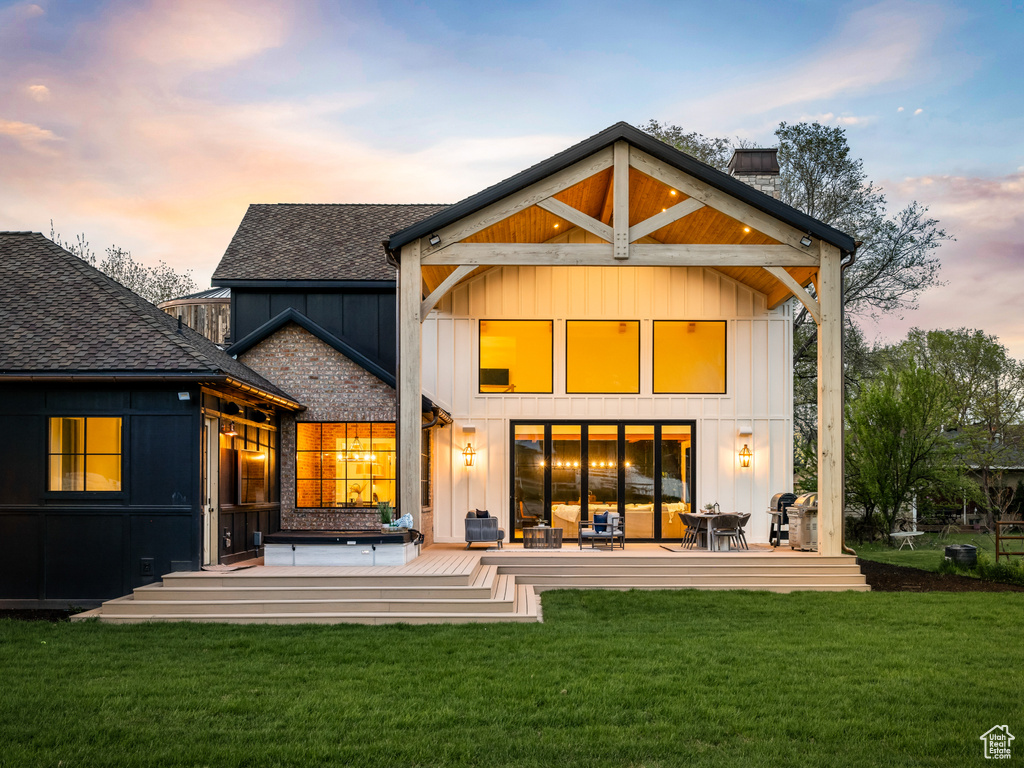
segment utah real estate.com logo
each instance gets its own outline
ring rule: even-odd
[[[1011,742],[1016,738],[1010,733],[1007,725],[995,726],[978,738],[984,742],[984,757],[987,759],[1009,759],[1011,756]]]

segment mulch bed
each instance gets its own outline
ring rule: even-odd
[[[873,591],[894,592],[910,591],[918,592],[1024,592],[1024,586],[989,581],[952,574],[943,574],[912,568],[881,563],[858,558],[857,562]]]

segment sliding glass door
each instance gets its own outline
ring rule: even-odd
[[[627,537],[636,540],[680,539],[684,531],[680,514],[689,510],[692,491],[692,443],[695,425],[691,422],[512,422],[511,515],[513,538],[521,539],[523,529],[543,524],[562,529],[564,540],[576,538],[580,521],[588,521],[596,514],[615,511],[624,516]]]

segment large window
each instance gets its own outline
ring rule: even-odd
[[[677,393],[696,394],[724,394],[726,390],[726,321],[653,321],[653,390],[655,394]]]
[[[396,432],[394,422],[356,423],[297,423],[296,480],[296,507],[303,508],[371,507],[384,500],[396,507]]]
[[[120,491],[122,478],[121,465],[121,417],[50,417],[49,422],[49,480],[48,487],[50,491]]]
[[[515,392],[520,393],[552,393],[552,320],[513,321],[481,320],[479,325],[480,331],[480,348],[479,391],[483,393]]]
[[[566,321],[566,393],[639,393],[640,321]]]

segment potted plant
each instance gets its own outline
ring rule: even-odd
[[[390,502],[386,501],[380,501],[377,506],[381,525],[382,532],[390,532],[393,516],[392,508]]]

